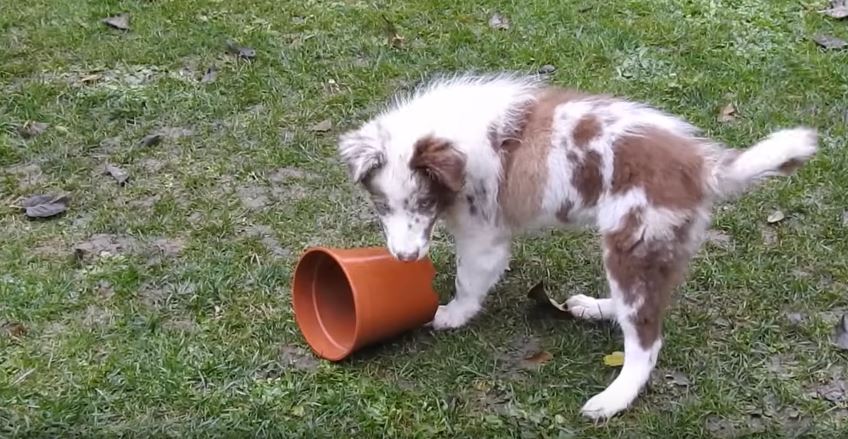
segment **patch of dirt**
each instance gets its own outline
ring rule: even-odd
[[[499,383],[480,378],[481,379],[475,379],[464,398],[469,402],[472,411],[482,414],[492,414],[501,415],[506,414],[509,405],[514,399],[514,393],[507,387],[499,384]]]
[[[837,307],[830,310],[821,312],[817,314],[817,318],[822,322],[828,325],[836,325],[844,314],[848,313],[848,308]]]
[[[186,317],[187,318],[171,318],[166,320],[162,323],[162,327],[168,330],[178,332],[191,333],[191,334],[199,332],[200,328],[198,324],[194,319]]]
[[[174,239],[164,238],[155,239],[152,244],[154,248],[167,257],[177,257],[182,253],[186,246],[185,240],[179,237]]]
[[[96,291],[98,295],[101,299],[107,300],[114,295],[114,290],[112,285],[109,281],[105,280],[100,280],[97,285]]]
[[[117,136],[102,140],[99,145],[101,150],[106,153],[110,153],[115,152],[120,149],[122,144],[123,140],[121,136]]]
[[[734,242],[731,236],[724,232],[719,230],[713,229],[709,229],[707,233],[707,242],[712,245],[719,248],[727,250],[734,248]]]
[[[69,257],[71,253],[64,242],[58,238],[50,238],[40,243],[32,249],[33,254],[39,257],[47,259],[57,259]]]
[[[790,379],[795,377],[795,370],[798,366],[798,362],[793,356],[786,354],[778,354],[776,355],[772,355],[767,361],[765,367],[769,373],[781,379]]]
[[[42,185],[46,184],[46,179],[39,165],[35,164],[31,164],[27,165],[18,165],[7,167],[5,172],[16,177],[18,181],[18,188],[22,190],[29,190]]]
[[[159,195],[155,195],[131,200],[126,204],[131,208],[134,209],[148,210],[152,209],[155,205],[161,198]]]
[[[280,258],[285,258],[291,255],[291,253],[287,248],[283,247],[275,237],[274,231],[270,226],[258,224],[260,225],[253,225],[246,228],[243,233],[249,237],[259,239],[268,252],[274,256]]]
[[[110,325],[114,322],[114,314],[111,310],[94,305],[89,305],[85,310],[82,317],[82,324],[89,329]]]
[[[761,232],[762,240],[765,246],[769,247],[773,247],[778,244],[778,238],[776,233],[773,229],[765,227],[766,228],[761,228]]]
[[[543,351],[537,338],[528,336],[522,336],[516,338],[501,352],[495,354],[495,358],[499,363],[499,375],[507,379],[514,380],[524,378],[524,372],[537,369],[539,365],[529,360]]]
[[[133,237],[111,234],[95,234],[87,240],[79,243],[74,246],[74,255],[80,261],[85,262],[89,262],[97,257],[110,256],[132,252],[138,246],[136,241]]]
[[[267,188],[254,184],[255,185],[243,186],[237,189],[238,196],[246,208],[252,210],[258,210],[267,206],[270,202]]]
[[[317,369],[320,364],[320,360],[311,352],[297,346],[283,345],[279,349],[278,361],[280,365],[286,368],[291,368],[299,370],[304,370],[308,371]]]
[[[301,180],[311,176],[302,170],[294,167],[283,167],[274,171],[270,174],[268,176],[269,181],[276,184],[284,184],[294,180]]]
[[[166,165],[163,161],[151,158],[147,158],[140,161],[140,165],[142,169],[148,173],[153,174],[157,173]]]
[[[166,139],[172,140],[176,140],[185,137],[189,137],[194,135],[194,131],[191,129],[183,127],[163,127],[156,130],[156,133],[160,135]]]
[[[137,296],[141,302],[149,308],[158,309],[163,307],[166,305],[170,295],[166,290],[166,287],[149,282],[142,285],[137,292]]]
[[[825,400],[835,404],[840,404],[848,402],[848,381],[846,381],[845,369],[841,366],[833,366],[828,369],[817,373],[817,378],[807,386],[807,396],[816,399]]]
[[[799,326],[805,323],[808,317],[802,313],[796,312],[787,312],[785,315],[787,320],[791,325],[795,326]]]
[[[167,308],[173,298],[190,297],[195,294],[196,288],[196,284],[189,282],[179,282],[171,284],[161,284],[154,282],[148,282],[139,287],[136,297],[145,305],[150,308],[155,309]]]

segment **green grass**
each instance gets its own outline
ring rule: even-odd
[[[778,438],[800,432],[827,438],[848,430],[846,406],[808,395],[845,369],[848,356],[829,344],[834,311],[848,308],[848,244],[844,214],[848,200],[848,51],[823,51],[808,39],[820,31],[848,39],[848,26],[817,14],[824,2],[784,0],[673,0],[476,2],[244,1],[29,1],[2,8],[0,29],[0,287],[0,436],[217,436],[244,434],[296,437],[723,437],[761,432]],[[313,361],[293,321],[289,291],[293,263],[308,244],[351,246],[382,243],[363,197],[351,187],[334,153],[335,134],[366,119],[391,94],[437,72],[505,69],[532,72],[546,63],[557,66],[552,82],[642,100],[683,116],[729,144],[742,147],[778,128],[805,123],[822,131],[822,150],[796,177],[770,184],[716,213],[715,228],[729,236],[729,242],[705,246],[669,316],[655,384],[627,413],[599,426],[581,419],[578,408],[618,373],[601,362],[604,354],[621,349],[620,333],[612,326],[546,318],[531,311],[524,293],[536,280],[545,279],[554,298],[605,290],[595,239],[586,234],[553,233],[517,241],[512,270],[489,301],[487,311],[465,329],[446,333],[418,331],[337,364]],[[17,198],[56,190],[72,194],[68,214],[48,221],[30,221],[13,206]],[[452,256],[448,239],[440,231],[432,253],[440,273],[436,284],[445,301],[452,293]],[[73,247],[99,233],[114,235],[129,247],[75,261]],[[193,133],[144,148],[137,141],[161,127],[189,128]],[[554,358],[536,371],[517,368],[514,361],[537,349],[548,350]],[[237,62],[224,51],[227,37],[257,49],[254,62]],[[132,180],[122,188],[100,172],[107,161],[128,170]],[[51,124],[47,132],[25,141],[15,128],[30,119]],[[131,32],[109,30],[98,20],[129,11]],[[401,49],[388,46],[382,14],[395,23],[405,40]],[[680,371],[692,381],[688,388],[665,384],[662,371]],[[510,30],[491,30],[486,21],[495,10],[510,18]],[[716,121],[718,110],[733,101],[740,116],[727,125]],[[217,68],[217,80],[208,84],[196,81],[210,65]],[[330,133],[313,132],[308,128],[327,118],[334,123]],[[776,208],[787,213],[784,221],[770,226],[765,219]],[[181,249],[158,250],[156,239],[179,241]],[[94,71],[102,78],[82,85],[79,80]],[[800,324],[786,317],[801,312]]]

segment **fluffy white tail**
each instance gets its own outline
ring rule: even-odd
[[[797,128],[778,131],[744,151],[726,150],[725,156],[717,165],[715,169],[716,192],[723,197],[730,197],[741,194],[762,181],[774,176],[788,176],[810,159],[817,151],[818,136],[814,130],[805,128]]]

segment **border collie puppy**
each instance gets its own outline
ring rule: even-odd
[[[454,299],[439,308],[431,324],[435,329],[460,328],[480,311],[486,296],[509,265],[511,240],[518,234],[539,228],[587,226],[598,230],[610,295],[607,299],[575,294],[566,301],[569,311],[578,318],[615,320],[623,331],[625,357],[622,371],[606,390],[587,401],[581,412],[592,419],[608,418],[630,406],[654,369],[662,343],[661,323],[672,292],[684,281],[689,261],[699,248],[709,223],[714,203],[739,195],[771,176],[788,176],[817,152],[817,132],[804,128],[776,131],[747,149],[731,149],[700,135],[698,129],[681,119],[637,102],[553,87],[535,79],[509,75],[462,75],[433,81],[406,97],[395,99],[385,111],[339,138],[338,149],[352,179],[366,189],[380,218],[390,252],[401,261],[415,261],[427,255],[434,223],[441,218],[455,239],[457,267]]]

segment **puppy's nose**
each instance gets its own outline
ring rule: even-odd
[[[417,260],[418,256],[418,252],[416,251],[414,252],[402,252],[397,254],[396,256],[398,260],[405,262],[409,262]]]

